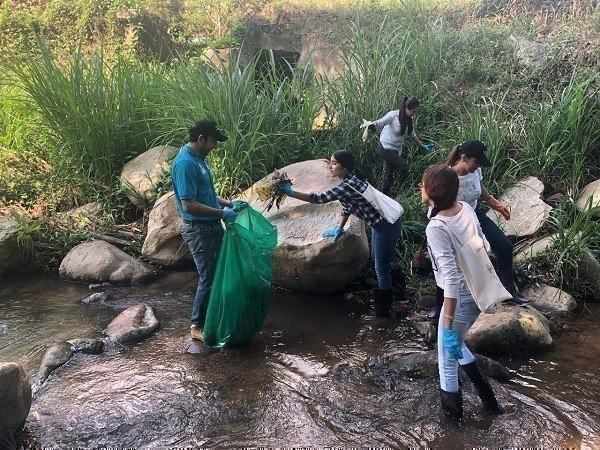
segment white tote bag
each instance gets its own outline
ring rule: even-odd
[[[498,304],[504,300],[512,299],[512,295],[504,288],[488,256],[483,240],[477,232],[466,242],[462,245],[460,245],[457,238],[445,221],[437,217],[433,218],[444,223],[445,227],[448,231],[455,249],[456,253],[457,264],[462,272],[470,292],[474,300],[481,312],[486,313],[495,313],[497,309]]]
[[[358,193],[377,210],[388,223],[393,224],[403,215],[404,210],[401,204],[373,187],[371,184],[367,183],[367,189],[362,193],[348,183],[348,185]]]

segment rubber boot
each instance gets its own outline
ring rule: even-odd
[[[408,296],[406,290],[406,277],[401,267],[396,267],[390,271],[390,275],[392,279],[392,285],[393,283],[392,291],[396,301],[408,301]]]
[[[498,403],[489,380],[476,361],[461,366],[465,373],[474,385],[479,396],[486,410],[496,414],[502,414],[506,411]]]
[[[512,270],[507,271],[497,271],[498,276],[501,282],[507,291],[512,295],[512,299],[508,300],[518,305],[525,305],[531,303],[531,300],[525,298],[518,295],[516,292]]]
[[[460,390],[456,393],[447,392],[440,388],[440,394],[442,410],[444,414],[454,420],[460,420],[463,415],[463,409],[462,394]]]
[[[374,289],[374,300],[375,312],[376,316],[385,317],[389,317],[390,313],[391,306],[392,300],[392,289],[386,289],[384,290],[380,289]]]
[[[442,288],[436,287],[436,306],[432,307],[428,315],[428,320],[433,324],[437,326],[441,314],[441,310],[443,306],[444,298],[444,292]]]

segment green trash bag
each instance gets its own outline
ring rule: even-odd
[[[234,223],[227,224],[215,272],[204,328],[205,343],[212,348],[219,348],[235,345],[248,340],[262,327],[270,306],[271,288],[273,277],[270,256],[277,243],[277,229],[260,213],[249,206],[239,213]]]

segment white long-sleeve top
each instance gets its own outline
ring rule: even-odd
[[[407,117],[407,123],[405,129],[403,130],[402,129],[399,118],[399,110],[393,110],[388,112],[385,116],[375,121],[376,126],[381,130],[380,139],[382,145],[385,149],[397,151],[400,155],[401,154],[404,142],[404,136],[402,131],[412,137],[416,137],[416,134],[413,128],[413,122],[412,117]]]
[[[462,245],[477,233],[483,240],[486,251],[490,252],[490,246],[483,233],[474,210],[466,203],[461,201],[462,209],[453,217],[439,216],[431,218],[426,228],[427,243],[437,286],[444,290],[444,297],[457,298],[460,287],[465,285],[463,274],[456,261],[456,251],[447,227],[451,229],[458,243]]]

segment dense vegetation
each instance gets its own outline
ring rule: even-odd
[[[233,196],[274,169],[300,160],[326,156],[339,147],[354,150],[374,181],[381,177],[381,163],[374,153],[375,140],[363,144],[358,127],[362,118],[375,119],[394,107],[407,92],[421,100],[422,108],[415,125],[422,140],[438,142],[440,151],[427,155],[412,146],[407,150],[411,175],[399,197],[406,207],[407,246],[402,257],[406,257],[426,225],[413,188],[428,163],[442,161],[452,145],[474,137],[487,142],[495,166],[484,174],[491,191],[500,192],[523,175],[536,175],[546,184],[547,194],[565,193],[550,226],[565,232],[564,246],[550,263],[540,263],[539,274],[550,268],[557,281],[572,279],[580,248],[587,244],[597,255],[600,248],[600,226],[586,215],[576,214],[571,200],[585,183],[600,178],[600,107],[598,101],[598,51],[599,11],[578,2],[557,2],[548,10],[534,2],[470,2],[382,1],[365,7],[344,1],[287,3],[262,1],[53,0],[49,2],[5,2],[0,7],[2,90],[7,93],[0,102],[0,208],[17,218],[22,227],[22,244],[31,251],[35,267],[53,267],[70,247],[94,231],[145,217],[131,207],[118,186],[118,176],[125,162],[158,143],[182,144],[190,120],[209,115],[218,121],[231,138],[210,157],[219,192]],[[247,65],[234,56],[223,70],[198,57],[207,48],[231,45],[243,38],[247,14],[272,16],[285,9],[299,14],[308,9],[314,19],[323,10],[343,17],[332,31],[339,35],[339,53],[349,70],[342,67],[335,76],[315,77],[310,68],[296,69],[292,78],[281,78],[273,61],[265,67],[257,59]],[[552,55],[542,70],[520,65],[508,37],[513,33],[551,41]],[[105,205],[105,215],[97,221],[78,224],[63,221],[56,213],[98,199]],[[571,245],[575,235],[584,236],[579,245]],[[315,129],[314,120],[320,112],[321,126]],[[536,269],[529,266],[526,276],[536,276]],[[168,178],[157,189],[169,190]]]

